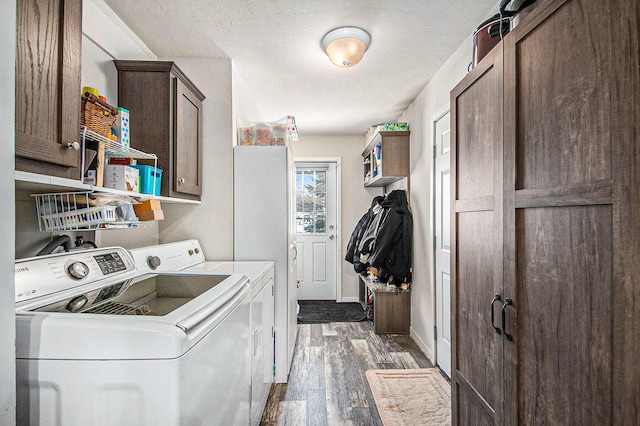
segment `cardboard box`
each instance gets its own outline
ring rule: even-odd
[[[139,171],[135,168],[124,165],[105,165],[104,182],[104,187],[125,191],[134,192],[138,193]]]
[[[162,210],[160,201],[155,199],[151,199],[143,201],[139,204],[135,204],[133,205],[135,213],[137,214],[141,212],[153,210]]]
[[[147,211],[136,212],[137,217],[138,216],[139,221],[144,221],[163,220],[164,218],[163,211],[161,210],[145,210]]]

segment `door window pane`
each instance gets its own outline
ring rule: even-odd
[[[322,234],[326,233],[326,171],[308,170],[296,170],[296,232],[299,234]]]

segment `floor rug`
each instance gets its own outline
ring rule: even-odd
[[[381,420],[385,426],[412,426],[451,425],[450,386],[435,367],[427,369],[383,370],[368,370],[366,374]]]
[[[300,308],[298,315],[298,324],[305,324],[339,322],[359,322],[367,318],[360,303],[356,302],[341,303],[329,302],[314,302],[306,303],[300,300],[299,304]]]

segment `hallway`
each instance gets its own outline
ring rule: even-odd
[[[362,322],[298,325],[298,336],[288,384],[273,384],[260,425],[382,425],[364,373],[370,369],[401,369],[428,368],[433,366],[408,335],[375,335],[371,321]],[[406,403],[412,403],[409,394]]]

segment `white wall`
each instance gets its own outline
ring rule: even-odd
[[[0,86],[0,116],[4,118],[0,124],[0,144],[3,154],[0,158],[0,199],[2,199],[3,213],[0,223],[0,232],[3,236],[4,242],[0,255],[0,325],[0,395],[0,424],[7,425],[15,424],[15,314],[14,249],[13,244],[15,231],[14,212],[14,164],[15,142],[15,92],[16,2],[12,0],[1,0],[0,7],[3,13],[2,25],[0,27],[0,58],[0,75],[2,79]]]
[[[358,277],[351,264],[343,260],[346,253],[346,246],[353,230],[358,221],[368,209],[374,196],[382,194],[382,188],[365,188],[363,184],[363,167],[361,154],[364,148],[364,136],[344,135],[309,135],[301,136],[300,141],[292,143],[292,150],[294,157],[338,157],[342,159],[341,205],[342,209],[340,234],[338,240],[341,261],[339,265],[342,269],[342,301],[358,301]]]
[[[410,122],[411,138],[411,150],[410,201],[414,222],[413,279],[411,301],[411,334],[430,359],[434,362],[435,350],[434,332],[435,320],[435,293],[434,254],[432,246],[434,215],[433,172],[433,121],[449,109],[449,95],[454,86],[466,75],[468,65],[471,59],[471,37],[469,37],[447,61],[398,120]]]

